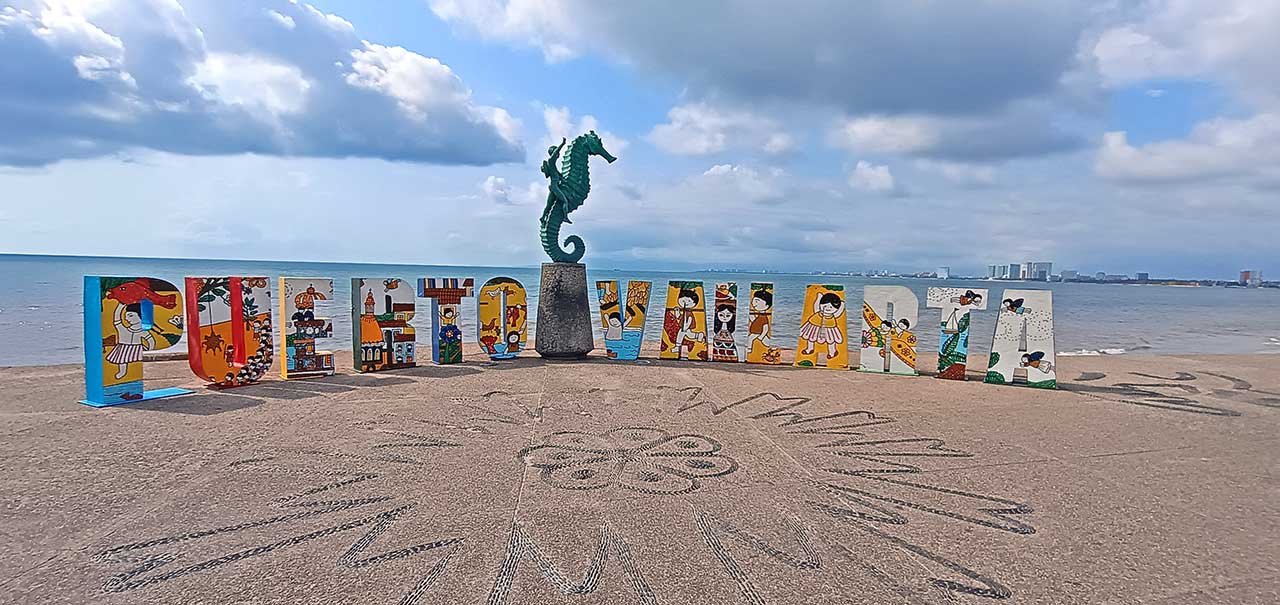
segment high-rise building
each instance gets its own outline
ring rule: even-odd
[[[1260,270],[1242,270],[1240,273],[1240,277],[1239,281],[1240,285],[1251,287],[1257,287],[1261,285],[1262,278]]]
[[[1062,270],[1061,275],[1063,281],[1067,281],[1074,280],[1078,278],[1078,271],[1074,270]]]
[[[995,279],[1000,277],[1000,265],[988,265],[988,278]]]
[[[1136,272],[1136,279],[1139,281],[1149,281],[1149,272]]]
[[[1012,263],[1007,266],[1008,272],[1005,278],[1012,279],[1022,279],[1021,270],[1021,265],[1017,263]]]
[[[1030,279],[1041,281],[1047,281],[1052,273],[1052,262],[1035,262],[1031,264]]]
[[[946,266],[942,266],[937,269],[936,274],[938,278],[943,279],[950,279],[950,268]]]

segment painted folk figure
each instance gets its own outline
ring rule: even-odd
[[[334,351],[318,349],[318,340],[333,337],[333,325],[329,318],[318,315],[318,309],[327,301],[333,301],[333,280],[329,278],[304,278],[280,277],[278,282],[280,314],[277,321],[282,327],[279,340],[284,359],[280,370],[283,379],[311,378],[335,374]]]
[[[798,367],[824,367],[830,369],[848,369],[846,304],[844,286],[812,284],[806,288],[802,320],[794,365]]]
[[[702,281],[669,281],[659,358],[664,359],[699,360],[704,361],[708,360],[708,347],[706,330],[705,301]]]
[[[515,357],[525,348],[527,329],[527,299],[526,290],[518,280],[506,277],[496,277],[487,281],[480,290],[477,299],[478,342],[492,360],[510,359]]]
[[[719,362],[737,362],[741,361],[736,340],[737,312],[737,284],[733,282],[716,284],[715,296],[713,304],[712,333],[712,349],[711,360]]]
[[[914,331],[917,325],[919,300],[910,289],[903,286],[866,286],[864,290],[862,339],[861,345],[859,371],[905,375],[918,375],[916,364],[916,352],[917,338]]]
[[[651,281],[629,281],[625,294],[619,291],[617,281],[596,281],[601,325],[603,332],[607,355],[610,359],[623,360],[636,360],[639,356],[647,311],[650,299]]]
[[[223,277],[185,277],[188,342],[188,362],[194,374],[217,388],[231,388],[256,383],[268,372],[273,362],[274,345],[271,292],[268,277],[227,276]]]
[[[415,330],[410,323],[416,312],[415,292],[406,280],[395,278],[353,278],[351,282],[352,302],[352,351],[355,370],[363,373],[415,367],[417,358]]]
[[[1015,384],[1039,388],[1056,389],[1056,361],[1054,337],[1052,292],[1039,290],[1004,290],[998,315],[985,382],[992,384]]]
[[[774,292],[773,283],[752,283],[750,287],[749,304],[749,318],[746,348],[746,363],[776,365],[781,363],[781,349],[773,346],[772,335]]]
[[[474,296],[474,278],[419,278],[417,296],[431,300],[432,334],[432,357],[435,364],[454,364],[462,362],[462,331],[460,327],[462,298]],[[525,345],[522,334],[521,349]]]
[[[177,287],[167,281],[144,277],[85,276],[83,302],[85,311],[84,332],[85,339],[86,397],[80,402],[96,408],[191,393],[186,389],[173,388],[145,391],[143,376],[143,355],[145,351],[160,351],[176,345],[181,339],[184,327],[182,297]]]
[[[987,309],[987,289],[942,288],[932,287],[927,290],[926,307],[941,309],[937,378],[955,380],[965,380],[971,316],[971,311]]]

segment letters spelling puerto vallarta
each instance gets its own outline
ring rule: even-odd
[[[320,379],[335,374],[335,351],[317,349],[317,340],[332,336],[332,322],[319,314],[335,302],[332,278],[278,277],[274,294],[268,276],[187,276],[184,291],[172,283],[152,277],[86,276],[84,281],[86,397],[80,403],[101,407],[192,393],[180,388],[144,390],[143,353],[174,347],[186,334],[188,363],[196,376],[215,389],[230,389],[259,382],[276,363],[283,380]],[[420,298],[429,300],[431,362],[438,364],[462,363],[462,299],[476,298],[477,343],[492,360],[516,359],[527,347],[529,313],[526,288],[516,279],[495,276],[476,290],[473,278],[384,276],[351,279],[351,354],[355,372],[392,371],[416,366],[421,358],[412,321]],[[994,309],[998,314],[985,383],[1056,389],[1052,292],[1006,289],[997,302],[983,289],[931,287],[927,292],[927,309],[939,309],[936,378],[965,380],[971,313]],[[775,291],[772,283],[754,282],[741,291],[735,282],[716,283],[709,291],[701,281],[675,280],[666,285],[658,357],[663,360],[780,365],[783,349],[773,339]],[[539,355],[564,356],[543,342],[576,342],[555,331],[592,330],[586,293],[583,240],[574,234],[565,239],[569,252],[559,246],[560,227],[590,192],[588,161],[591,156],[615,162],[596,133],[590,132],[551,148],[541,170],[549,180],[547,207],[540,220],[540,237],[553,263],[543,264],[543,283],[553,274],[557,285],[540,296],[540,310],[553,311],[555,322],[540,322]],[[916,376],[920,305],[915,293],[905,286],[867,286],[864,291],[858,347],[858,371]],[[810,284],[803,295],[799,331],[793,366],[804,368],[849,369],[849,311],[845,285]],[[638,360],[654,284],[630,280],[622,291],[618,280],[595,282],[600,331],[609,360]]]
[[[143,390],[143,352],[172,348],[186,331],[189,363],[195,375],[219,390],[258,382],[278,362],[282,379],[320,378],[334,374],[334,351],[316,350],[316,339],[333,333],[331,321],[315,314],[316,303],[333,297],[332,278],[278,278],[279,289],[272,293],[267,277],[188,277],[185,298],[177,286],[154,277],[85,277],[86,404],[101,407],[191,393],[184,389]],[[462,362],[461,299],[476,296],[477,330],[475,341],[492,360],[514,359],[526,349],[528,315],[525,286],[512,278],[496,277],[475,293],[472,278],[421,278],[415,290],[402,278],[353,279],[351,352],[355,372],[372,372],[414,367],[419,359],[416,336],[408,322],[417,311],[416,298],[431,299],[430,359],[439,365]],[[1050,291],[1009,289],[988,304],[988,290],[930,287],[926,307],[941,311],[935,325],[940,332],[936,378],[964,381],[971,313],[994,308],[998,314],[985,382],[1056,389],[1052,297]],[[867,286],[862,304],[860,342],[849,343],[847,305],[842,284],[814,284],[807,287],[799,321],[800,333],[795,351],[796,367],[848,368],[849,346],[858,346],[859,371],[916,376],[919,304],[906,286]],[[667,287],[658,358],[674,360],[779,364],[782,350],[773,340],[773,284],[752,282],[740,301],[736,282],[716,284],[710,298],[699,281],[671,281]],[[617,281],[597,281],[600,327],[608,358],[622,361],[638,359],[652,283],[632,280],[622,292]],[[280,295],[273,319],[271,298]]]

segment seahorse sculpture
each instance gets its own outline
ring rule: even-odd
[[[600,156],[610,163],[617,159],[605,149],[598,135],[593,130],[567,142],[563,138],[560,144],[549,148],[548,157],[542,164],[542,172],[550,181],[546,207],[541,217],[541,238],[544,249],[553,262],[577,263],[585,253],[585,244],[579,236],[571,235],[564,240],[564,245],[571,250],[562,249],[559,241],[561,225],[565,223],[573,224],[567,216],[584,203],[590,191],[589,156]]]

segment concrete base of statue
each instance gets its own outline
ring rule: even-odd
[[[542,357],[552,359],[582,359],[594,349],[594,338],[587,285],[585,264],[577,263],[542,263],[537,320],[535,330],[535,349]]]

